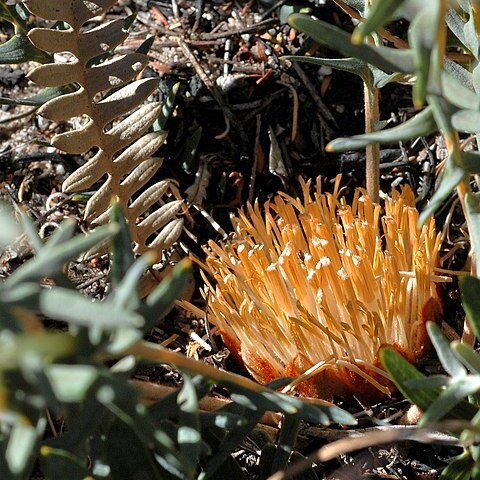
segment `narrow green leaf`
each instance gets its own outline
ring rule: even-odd
[[[110,216],[110,221],[119,225],[119,232],[111,238],[110,255],[110,260],[112,283],[116,293],[116,289],[134,262],[134,257],[131,234],[121,206],[118,201],[113,201],[111,205]]]
[[[473,193],[468,193],[465,197],[465,201],[467,213],[469,221],[469,230],[471,245],[474,254],[473,257],[475,259],[476,271],[480,273],[480,193],[477,192]],[[480,163],[480,156],[477,156],[477,163]]]
[[[355,44],[359,44],[365,40],[370,34],[376,31],[391,20],[395,11],[400,7],[404,0],[376,0],[369,9],[367,17],[365,21],[359,24],[352,34],[352,42]]]
[[[277,447],[272,464],[272,472],[275,472],[286,469],[291,454],[295,448],[300,421],[295,415],[286,415],[283,420]]]
[[[430,422],[437,422],[444,418],[458,405],[470,395],[480,391],[480,376],[476,375],[469,375],[452,379],[449,386],[445,389],[440,394],[424,413],[424,415],[420,421],[419,426],[427,424]],[[455,410],[455,416],[463,415],[467,419],[472,418],[471,413],[459,408]]]
[[[1,227],[0,232],[0,250],[7,246],[12,244],[15,240],[21,233],[19,225],[15,220],[13,210],[6,204],[2,202],[0,204],[0,223]]]
[[[450,378],[444,375],[433,375],[428,377],[414,380],[409,380],[406,385],[412,389],[437,389],[440,387],[445,387],[449,384]]]
[[[85,459],[61,448],[55,448],[48,446],[43,446],[40,451],[40,460],[43,471],[47,479],[54,479],[59,477],[71,480],[84,480],[89,477],[89,471],[87,467]]]
[[[16,34],[7,41],[0,45],[0,64],[17,64],[31,61],[44,64],[52,61],[52,57],[45,52],[35,47],[30,41],[26,35],[22,34]]]
[[[118,226],[114,224],[110,224],[105,226],[99,227],[89,234],[77,236],[54,249],[40,252],[34,259],[28,261],[16,270],[14,274],[7,279],[4,284],[9,288],[22,282],[29,281],[37,281],[45,277],[48,277],[60,271],[64,263],[114,235],[118,230]]]
[[[62,95],[75,92],[80,88],[73,84],[57,87],[47,87],[41,90],[36,94],[29,97],[23,98],[14,98],[0,97],[0,105],[21,105],[28,106],[39,107],[51,100]]]
[[[41,291],[40,300],[40,306],[42,313],[56,320],[62,320],[70,324],[106,330],[114,330],[124,327],[134,327],[141,328],[144,324],[144,319],[137,313],[123,309],[113,309],[111,304],[104,302],[95,302],[88,298],[83,296],[78,292],[58,287],[54,289]]]
[[[346,72],[355,74],[359,76],[365,81],[370,81],[371,74],[370,69],[367,63],[361,60],[354,58],[342,58],[338,59],[334,58],[326,58],[291,55],[281,56],[281,60],[290,61],[296,61],[318,65],[327,66]]]
[[[68,365],[57,364],[46,367],[46,375],[49,380],[57,399],[61,402],[76,402],[80,403],[84,400],[90,387],[94,384],[98,377],[98,369],[90,365]]]
[[[112,296],[108,298],[108,303],[112,304],[113,308],[118,309],[123,309],[136,310],[140,305],[140,301],[138,295],[138,285],[147,268],[152,265],[155,260],[156,256],[154,252],[147,252],[136,260],[129,269],[118,282],[116,287],[113,292]]]
[[[468,452],[465,452],[459,456],[454,458],[441,473],[440,480],[472,480],[471,474],[475,464],[471,456]]]
[[[260,471],[260,479],[265,480],[269,478],[274,472],[273,468],[272,468],[277,448],[275,444],[270,442],[263,446],[261,452],[259,465]]]
[[[480,112],[478,111],[465,109],[455,112],[452,117],[452,124],[457,130],[469,133],[480,133]]]
[[[480,294],[479,296],[480,288],[480,279],[468,275],[460,278],[460,288],[462,296],[462,302],[465,312],[469,319],[472,328],[477,338],[480,338]]]
[[[429,80],[431,62],[437,60],[431,56],[437,42],[438,16],[438,12],[440,8],[440,3],[431,4],[431,8],[425,8],[416,15],[409,28],[409,42],[412,47],[415,59],[416,82],[414,84],[412,93],[414,104],[417,108],[424,104],[427,91],[427,86],[436,93],[441,93],[438,91],[439,85],[427,85],[436,79],[430,78]]]
[[[436,131],[437,127],[433,115],[431,108],[427,107],[421,112],[400,125],[385,130],[344,138],[338,138],[332,141],[327,145],[326,150],[330,152],[341,152],[349,150],[357,150],[362,149],[369,145],[377,143],[384,144],[391,144],[428,135]]]
[[[173,110],[175,103],[175,99],[180,87],[180,83],[178,82],[174,84],[168,95],[164,98],[162,108],[161,114],[158,119],[154,122],[153,127],[153,131],[159,131],[163,130]]]
[[[453,377],[464,377],[467,373],[465,368],[455,356],[450,348],[450,344],[442,332],[439,326],[433,322],[427,322],[427,330],[430,338],[441,363],[446,372]]]
[[[450,155],[447,160],[438,188],[425,209],[421,213],[419,219],[419,224],[423,224],[428,218],[428,217],[434,213],[451,193],[454,188],[465,178],[466,173],[462,167],[459,164],[458,160],[454,162],[452,155]],[[459,153],[460,157],[461,153]]]
[[[446,99],[452,104],[461,109],[477,112],[480,108],[480,95],[478,95],[473,91],[465,86],[461,81],[456,78],[449,72],[443,71],[442,74],[442,92]],[[458,129],[464,131],[461,127]],[[455,117],[455,113],[452,122]]]
[[[385,347],[380,352],[380,358],[382,364],[393,380],[395,384],[401,393],[414,404],[424,411],[432,404],[442,391],[440,388],[434,389],[428,389],[424,390],[410,387],[408,382],[412,380],[421,380],[427,378],[397,352],[393,348]]]
[[[236,428],[244,426],[246,422],[245,418],[240,415],[224,412],[200,412],[199,417],[202,428],[203,429],[211,427],[215,427],[226,430],[230,430]]]
[[[180,296],[191,278],[192,270],[191,260],[185,259],[177,264],[170,275],[165,278],[160,284],[147,298],[145,302],[145,307],[140,310],[146,320],[146,325],[152,327],[169,312],[175,302]]]
[[[480,357],[478,353],[474,351],[471,347],[459,341],[454,341],[451,345],[452,349],[457,356],[457,357],[472,373],[476,374],[480,374]]]
[[[36,455],[36,451],[39,443],[44,433],[47,422],[44,417],[40,417],[35,426],[24,424],[14,424],[10,432],[8,445],[5,454],[5,461],[9,469],[15,476],[14,478],[29,478],[28,474],[31,468]]]
[[[355,45],[351,43],[350,35],[339,28],[325,22],[313,18],[307,15],[294,13],[288,17],[289,24],[294,28],[309,35],[314,41],[324,44],[348,57],[355,57],[375,66],[388,73],[398,72],[409,73],[413,73],[415,69],[413,53],[410,49],[399,49],[375,46],[368,44]]]
[[[181,451],[188,463],[189,470],[195,473],[202,449],[202,441],[198,409],[198,402],[196,390],[188,374],[182,374],[183,384],[178,394],[177,399],[179,410],[179,426],[177,434],[177,440]]]

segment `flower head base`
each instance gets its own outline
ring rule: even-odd
[[[383,345],[391,345],[412,362],[422,356],[427,340],[425,325],[426,320],[438,320],[442,309],[435,283],[446,279],[435,274],[441,237],[436,234],[433,219],[421,227],[417,225],[418,216],[412,191],[406,187],[385,200],[383,216],[381,206],[373,203],[364,191],[357,189],[351,206],[340,196],[338,178],[333,194],[322,194],[318,180],[316,194],[312,197],[309,183],[303,185],[303,201],[282,193],[266,206],[263,215],[257,203],[234,218],[234,240],[218,243],[210,242],[207,251],[207,269],[216,282],[215,287],[206,280],[205,294],[208,320],[217,326],[227,346],[259,382],[266,383],[276,378],[288,376],[299,377],[291,384],[300,394],[328,399],[334,395],[355,394],[368,400],[390,393],[391,384],[385,372],[379,367],[378,352]]]

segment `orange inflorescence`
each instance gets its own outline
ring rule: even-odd
[[[328,399],[335,395],[355,394],[368,400],[390,394],[392,385],[378,361],[379,349],[385,345],[391,345],[412,362],[423,356],[427,340],[425,324],[428,320],[437,321],[443,311],[435,284],[448,279],[436,274],[440,239],[435,230],[433,218],[420,228],[412,191],[406,187],[385,200],[383,215],[381,205],[374,204],[364,190],[357,190],[350,206],[340,196],[338,180],[333,194],[322,194],[319,180],[316,192],[312,197],[309,183],[303,185],[303,201],[281,193],[261,212],[257,203],[234,217],[235,236],[232,240],[216,243],[211,241],[207,250],[207,271],[215,281],[215,286],[204,277],[208,320],[217,326],[227,346],[261,384],[286,375],[296,377],[289,387],[304,395]]]

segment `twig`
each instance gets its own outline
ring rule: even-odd
[[[251,26],[245,27],[239,29],[229,30],[224,32],[214,33],[204,33],[200,35],[200,38],[204,40],[210,40],[215,39],[222,38],[235,35],[240,35],[246,33],[253,33],[276,24],[280,21],[277,19],[268,19]]]
[[[293,66],[297,74],[302,82],[305,86],[316,105],[319,111],[318,114],[319,119],[322,126],[328,136],[333,135],[333,131],[328,124],[327,121],[336,127],[337,125],[333,116],[326,106],[307,76],[302,68],[298,62],[293,62]]]
[[[246,146],[248,143],[248,138],[241,124],[231,111],[225,100],[219,92],[218,89],[214,83],[205,72],[202,66],[190,49],[188,45],[181,39],[179,39],[178,44],[181,48],[184,54],[191,63],[197,74],[221,108],[226,117],[229,119],[231,124],[239,135],[243,145]]]

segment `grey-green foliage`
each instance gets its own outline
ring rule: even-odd
[[[28,31],[27,21],[30,14],[21,0],[14,5],[7,5],[5,0],[0,0],[0,19],[9,22],[14,28],[15,33],[13,37],[0,45],[0,64],[15,64],[29,61],[33,61],[41,63],[45,63],[52,61],[52,57],[45,52],[32,45],[27,35]]]
[[[27,9],[22,1],[18,2],[13,5],[7,5],[6,0],[0,0],[0,19],[11,24],[14,29],[14,35],[10,38],[0,45],[0,64],[17,64],[30,61],[45,64],[53,61],[53,56],[34,46],[28,37],[28,27],[27,23],[30,13]],[[14,98],[0,97],[0,104],[13,105],[27,105],[37,107],[60,94],[74,92],[77,88],[73,85],[43,89],[36,94],[26,98]]]
[[[343,151],[362,148],[373,143],[388,144],[440,131],[446,136],[449,154],[438,190],[421,216],[421,220],[432,214],[456,186],[471,174],[480,173],[480,155],[477,151],[465,152],[461,150],[458,136],[459,132],[479,133],[480,127],[478,122],[480,106],[479,32],[475,17],[476,0],[466,0],[459,2],[456,10],[449,7],[445,10],[445,2],[438,0],[426,2],[422,0],[376,0],[367,11],[364,2],[346,2],[358,10],[367,20],[359,24],[351,36],[335,26],[303,14],[296,13],[287,18],[290,25],[317,41],[339,52],[348,58],[332,59],[291,56],[286,58],[293,60],[325,64],[355,73],[363,78],[368,74],[373,80],[374,86],[382,87],[386,82],[409,79],[413,84],[413,100],[415,105],[427,104],[426,109],[399,126],[368,134],[336,139],[327,146],[328,151]],[[409,22],[408,36],[409,48],[401,49],[383,46],[375,32],[393,18],[403,18]],[[453,38],[464,53],[470,55],[472,59],[467,66],[444,57],[442,45]],[[373,33],[376,43],[364,43],[364,39]],[[470,200],[478,208],[476,197]]]
[[[295,425],[299,418],[318,424],[340,423],[351,424],[356,422],[350,414],[334,406],[314,405],[278,393],[242,377],[219,371],[200,362],[143,340],[144,334],[164,318],[188,280],[191,268],[189,261],[181,261],[173,272],[143,301],[137,295],[138,281],[155,258],[148,253],[135,260],[127,224],[118,204],[113,206],[111,222],[86,235],[74,235],[75,225],[67,220],[44,244],[26,216],[22,220],[23,228],[13,222],[13,213],[3,204],[0,209],[0,250],[5,247],[25,231],[36,254],[0,284],[0,479],[30,479],[34,468],[39,468],[46,479],[69,479],[102,478],[110,480],[129,478],[170,479],[247,478],[230,454],[249,435],[255,435],[260,449],[269,442],[255,431],[255,427],[266,410],[282,412],[286,415],[281,448],[275,456],[274,469],[284,468],[291,456],[283,450],[294,448],[296,433]],[[64,273],[65,264],[93,246],[110,239],[112,292],[102,301],[93,301],[78,292]],[[168,363],[179,368],[183,377],[183,387],[148,407],[142,402],[140,393],[129,380],[140,361]],[[215,384],[221,384],[229,389],[235,402],[216,412],[200,412],[198,401],[210,392]],[[61,323],[45,328],[38,317],[39,313]],[[57,437],[49,431],[47,412],[58,426]],[[50,278],[49,287],[41,287],[41,280]]]
[[[432,424],[447,431],[456,433],[464,446],[464,452],[454,459],[442,473],[441,478],[447,480],[452,478],[471,479],[480,478],[480,450],[478,446],[478,435],[480,431],[480,354],[469,346],[459,341],[449,342],[436,324],[431,323],[427,326],[429,335],[444,369],[446,374],[427,377],[421,373],[394,350],[389,348],[383,349],[381,353],[381,361],[401,392],[413,403],[417,405],[424,413],[419,425],[420,427]],[[480,279],[466,275],[460,282],[464,307],[476,336],[480,337],[480,303],[478,293],[480,289]]]

